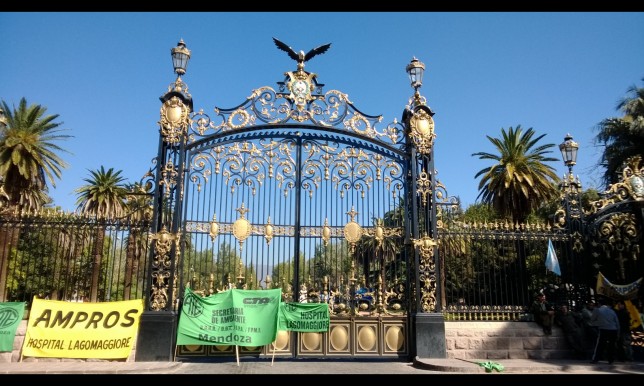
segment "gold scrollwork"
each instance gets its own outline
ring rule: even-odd
[[[611,252],[615,252],[617,261],[619,266],[620,278],[626,281],[626,263],[628,259],[629,252],[633,261],[637,260],[639,253],[639,242],[640,236],[635,215],[631,213],[620,213],[611,215],[608,220],[602,223],[598,230],[599,242],[606,254],[607,259],[611,257]]]
[[[371,138],[375,137],[375,132],[371,126],[369,121],[365,117],[358,113],[354,113],[353,117],[345,121],[345,126],[349,129],[354,132]],[[362,125],[365,128],[361,129]]]
[[[425,234],[422,238],[413,240],[413,244],[417,248],[420,258],[419,270],[421,287],[420,289],[421,295],[421,309],[425,312],[433,312],[436,307],[436,281],[435,272],[434,249],[437,244],[434,239]]]
[[[215,238],[218,236],[219,232],[219,224],[217,223],[216,214],[213,214],[213,218],[211,222],[210,223],[209,235],[210,235],[212,241],[214,242]]]
[[[410,119],[409,123],[411,130],[410,135],[413,142],[421,154],[425,155],[430,154],[433,146],[433,142],[436,136],[434,129],[434,122],[432,117],[424,109],[420,109],[413,114],[413,115]]]
[[[322,237],[325,248],[327,246],[331,237],[331,229],[329,226],[328,222],[328,218],[325,218],[325,219],[322,231]]]
[[[178,248],[180,237],[180,233],[172,234],[163,227],[159,232],[151,236],[150,241],[155,240],[154,255],[152,263],[152,271],[151,275],[153,279],[152,288],[150,298],[150,308],[155,311],[163,310],[167,306],[168,300],[169,279],[171,275],[170,269],[171,265],[171,259],[169,255],[172,247],[173,241]]]
[[[421,276],[421,307],[422,311],[427,312],[434,312],[436,309],[436,278],[434,274],[430,274]]]
[[[414,239],[413,242],[414,246],[418,249],[421,260],[421,264],[429,266],[433,260],[434,252],[434,247],[438,244],[431,238],[426,234],[420,239]]]
[[[162,105],[160,113],[161,118],[159,122],[161,129],[161,133],[163,138],[166,143],[176,144],[180,142],[181,134],[185,133],[190,122],[189,116],[190,108],[183,103],[177,96],[173,96]]]
[[[268,245],[269,244],[270,244],[274,234],[274,228],[272,224],[271,223],[270,216],[269,216],[265,225],[264,230],[264,237]]]
[[[359,213],[355,211],[353,205],[350,212],[345,213],[350,216],[350,220],[344,227],[344,236],[348,243],[349,241],[351,251],[353,252],[355,248],[355,243],[362,237],[363,231],[362,227],[358,223],[354,221],[355,216]]]
[[[417,179],[417,194],[421,195],[423,207],[427,205],[428,197],[432,190],[431,187],[431,181],[427,172],[423,170],[420,173]]]
[[[250,222],[245,218],[245,214],[250,211],[246,208],[242,201],[241,207],[236,209],[239,213],[241,217],[236,220],[233,224],[233,234],[239,243],[240,251],[241,252],[243,248],[243,244],[246,238],[251,235],[252,230],[252,226]]]
[[[289,76],[290,80],[287,84],[290,93],[287,98],[293,101],[298,111],[301,112],[305,109],[308,102],[314,99],[312,95],[314,88],[314,79],[317,75],[313,73],[307,73],[302,70],[297,70],[299,71],[285,73]],[[298,116],[296,115],[292,117]]]
[[[393,228],[385,227],[383,219],[377,219],[373,227],[364,227],[362,233],[364,236],[373,237],[377,241],[378,245],[381,245],[385,238],[394,237],[401,237],[403,234],[403,228]]]
[[[640,168],[641,161],[641,157],[640,155],[629,158],[627,167],[625,167],[622,173],[626,187],[631,197],[635,200],[639,201],[644,200],[644,168]]]
[[[227,125],[232,129],[238,129],[243,127],[247,125],[251,121],[249,113],[245,110],[241,109],[237,109],[230,115],[227,121]],[[235,123],[236,120],[239,123]]]
[[[322,94],[322,86],[315,82],[316,74],[299,71],[286,73],[287,79],[278,92],[267,85],[253,90],[243,103],[232,109],[214,108],[217,117],[212,119],[200,109],[197,113],[190,117],[186,140],[190,142],[198,141],[200,137],[221,132],[252,127],[257,124],[282,125],[290,120],[298,122],[309,121],[317,127],[331,127],[352,132],[358,135],[384,143],[401,144],[404,134],[404,126],[395,119],[383,129],[377,129],[377,124],[382,122],[383,117],[364,114],[357,110],[346,94],[334,89]]]
[[[159,181],[159,185],[164,185],[164,193],[166,197],[170,196],[171,189],[176,185],[178,174],[177,170],[176,170],[172,160],[168,160],[168,162],[163,166],[161,176],[161,181]]]
[[[584,213],[588,215],[596,213],[608,206],[630,198],[636,201],[644,200],[644,169],[641,165],[642,159],[640,155],[631,157],[626,161],[625,166],[622,171],[622,177],[620,182],[611,185],[607,191],[603,195],[604,198],[591,202],[591,208]]]

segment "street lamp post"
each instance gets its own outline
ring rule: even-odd
[[[416,351],[418,357],[446,358],[445,333],[445,322],[442,312],[442,277],[441,266],[437,249],[436,207],[437,203],[433,145],[435,137],[433,116],[434,114],[419,91],[422,86],[425,65],[414,57],[406,67],[411,86],[414,90],[414,94],[404,112],[403,117],[408,142],[410,179],[408,186],[411,186],[408,209],[411,213],[410,222],[407,232],[410,236],[415,252],[415,291],[416,307],[414,315]]]
[[[184,39],[180,39],[177,46],[171,49],[172,60],[175,73],[179,76],[184,75],[186,72],[187,65],[191,55],[191,51],[187,48],[183,40]]]
[[[191,54],[182,39],[175,48],[171,49],[172,64],[178,79],[169,86],[168,90],[160,99],[162,103],[159,122],[160,130],[158,153],[156,161],[156,185],[154,189],[154,211],[151,229],[151,246],[146,290],[145,309],[141,317],[136,354],[136,361],[174,361],[174,353],[179,302],[177,298],[178,293],[175,283],[181,234],[180,229],[180,221],[182,214],[182,186],[184,156],[187,132],[193,105],[187,86],[180,77],[186,73],[187,65]]]
[[[574,165],[576,165],[577,156],[579,145],[575,142],[570,134],[567,134],[563,142],[559,146],[562,156],[564,163],[569,169],[569,174],[572,175],[572,169]]]
[[[562,203],[565,214],[565,227],[570,238],[568,241],[568,258],[566,262],[566,271],[562,278],[565,282],[573,284],[578,284],[579,279],[584,277],[585,268],[580,260],[579,253],[583,247],[582,244],[582,225],[583,216],[580,193],[581,191],[581,183],[578,177],[575,177],[573,173],[573,167],[576,163],[579,146],[573,139],[571,135],[567,134],[563,142],[559,146],[564,164],[568,167],[568,173],[564,175],[559,186],[562,196]]]
[[[417,58],[413,57],[410,63],[406,67],[406,71],[410,79],[411,85],[414,89],[417,94],[419,89],[422,85],[422,83],[425,67],[424,63],[420,62]]]

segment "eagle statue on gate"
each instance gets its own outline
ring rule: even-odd
[[[288,53],[289,57],[298,62],[298,70],[303,70],[305,62],[310,60],[317,55],[325,53],[330,47],[331,43],[319,46],[310,50],[310,51],[305,54],[304,51],[297,52],[288,45],[273,37],[273,39],[277,48]]]

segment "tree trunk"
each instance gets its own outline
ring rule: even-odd
[[[103,254],[103,247],[105,235],[105,229],[102,225],[97,225],[97,229],[96,233],[93,247],[94,261],[92,267],[92,272],[91,291],[90,302],[97,302],[98,300],[99,279],[100,275],[100,271]]]
[[[130,300],[132,284],[133,280],[133,272],[135,272],[135,263],[138,269],[137,253],[138,247],[138,241],[140,237],[140,232],[136,231],[130,230],[126,250],[125,278],[124,279],[124,300]]]

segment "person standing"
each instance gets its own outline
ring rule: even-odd
[[[633,356],[631,344],[631,318],[629,313],[623,300],[619,300],[616,304],[615,311],[618,318],[620,327],[616,343],[616,356],[619,361],[633,361]]]
[[[596,307],[593,312],[590,323],[598,329],[598,334],[592,358],[591,363],[597,363],[605,351],[608,362],[611,365],[614,361],[616,342],[620,327],[617,315],[610,305],[611,300],[606,298],[598,298],[600,307]]]
[[[594,346],[596,342],[598,333],[596,327],[592,325],[591,320],[593,311],[596,307],[595,301],[589,299],[581,311],[582,319],[582,323],[584,331],[585,336],[586,346],[590,348]]]

